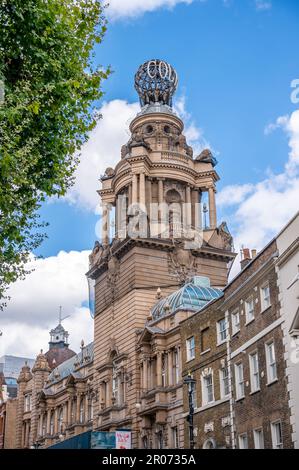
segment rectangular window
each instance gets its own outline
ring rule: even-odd
[[[209,327],[204,329],[201,332],[201,352],[204,352],[209,350],[210,349],[209,336]]]
[[[276,359],[275,355],[274,342],[273,342],[266,344],[266,355],[267,373],[267,377],[268,383],[272,383],[273,381],[277,380],[277,368]]]
[[[246,323],[249,323],[254,320],[254,302],[253,297],[250,297],[245,303],[245,309],[246,319]]]
[[[260,429],[256,429],[253,431],[254,441],[254,445],[255,449],[264,449],[264,439],[263,432],[262,428],[258,428]]]
[[[266,309],[271,305],[270,300],[270,290],[269,283],[261,288],[261,303],[262,311]]]
[[[231,316],[232,324],[232,334],[234,335],[240,331],[240,317],[238,309],[237,311],[233,312]]]
[[[220,344],[224,343],[226,340],[227,336],[226,319],[224,318],[217,322],[217,343]]]
[[[186,344],[187,350],[187,361],[191,360],[195,358],[195,341],[193,336],[188,339],[187,340]]]
[[[235,371],[236,391],[236,398],[239,399],[243,398],[245,395],[245,390],[244,375],[243,364],[241,363],[235,365]]]
[[[246,433],[245,433],[239,436],[239,448],[242,449],[248,449],[248,438]]]
[[[228,367],[226,367],[220,370],[220,384],[221,398],[224,398],[228,396],[230,392],[229,387],[229,372]]]
[[[282,449],[283,447],[282,432],[282,428],[280,420],[275,422],[271,423],[271,429],[272,441],[272,445],[273,449]]]
[[[249,355],[250,363],[250,376],[251,388],[251,392],[255,392],[259,390],[260,390],[260,384],[259,369],[258,354],[256,351],[255,353]]]
[[[24,407],[24,411],[26,412],[31,411],[31,395],[25,395]]]
[[[212,373],[203,377],[203,405],[206,405],[213,402],[214,400],[213,381]]]
[[[175,449],[179,448],[178,431],[178,430],[177,426],[176,426],[172,428],[172,441],[173,449]]]
[[[179,360],[179,355],[177,347],[173,352],[173,382],[174,384],[178,384],[180,380]]]

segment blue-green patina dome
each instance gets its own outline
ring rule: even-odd
[[[151,311],[152,320],[155,320],[168,314],[180,309],[195,311],[197,311],[203,307],[209,302],[221,297],[223,293],[220,289],[211,287],[209,279],[201,276],[195,276],[191,281],[187,283],[181,288],[155,304]]]

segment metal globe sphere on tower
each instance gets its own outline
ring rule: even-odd
[[[178,82],[178,78],[177,73],[173,67],[167,62],[157,59],[153,59],[142,64],[138,69],[135,75],[135,88],[139,96],[141,106],[143,107],[147,105],[159,103],[172,107],[172,97],[176,90]]]

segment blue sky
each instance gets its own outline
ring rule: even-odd
[[[111,65],[114,72],[103,85],[105,96],[98,105],[103,117],[82,149],[81,161],[76,174],[76,183],[63,200],[46,202],[40,210],[42,219],[48,222],[48,238],[36,253],[45,257],[31,263],[34,270],[24,281],[19,281],[10,288],[11,300],[1,316],[0,328],[3,332],[0,347],[0,353],[35,356],[41,348],[47,349],[48,332],[58,321],[59,304],[63,306],[63,313],[70,316],[64,323],[70,333],[71,347],[78,350],[82,336],[87,343],[93,336],[93,326],[87,306],[88,291],[85,276],[88,265],[88,252],[92,247],[96,238],[96,228],[99,218],[97,205],[99,201],[95,190],[100,188],[99,178],[107,166],[114,166],[120,158],[120,146],[129,139],[128,124],[140,109],[133,84],[134,75],[139,65],[148,59],[159,58],[169,62],[178,70],[179,84],[176,96],[176,108],[185,122],[188,142],[198,151],[209,145],[218,160],[217,170],[221,178],[217,189],[218,223],[225,219],[234,237],[236,252],[243,244],[251,248],[261,249],[299,209],[299,104],[291,101],[291,82],[299,77],[299,1],[292,0],[110,0],[108,30],[103,43],[97,46],[95,60],[104,66]]]

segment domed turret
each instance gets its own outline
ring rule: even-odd
[[[21,370],[17,380],[18,383],[27,382],[32,378],[32,374],[31,373],[30,368],[27,363],[27,360]]]
[[[135,75],[135,88],[139,96],[141,106],[159,103],[163,105],[172,106],[172,97],[177,87],[178,79],[175,69],[168,63],[158,59],[150,60],[142,64],[138,69]]]
[[[44,371],[48,372],[51,370],[49,366],[47,358],[45,354],[43,354],[43,350],[41,350],[36,359],[34,366],[33,365],[32,371],[33,373],[37,371]]]

